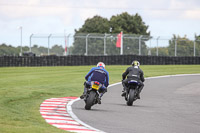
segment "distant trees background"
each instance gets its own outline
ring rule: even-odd
[[[159,56],[175,56],[175,45],[177,46],[176,49],[177,56],[193,56],[194,54],[194,41],[187,38],[187,36],[181,37],[177,35],[178,36],[174,35],[173,36],[169,41],[169,46],[165,47],[159,47]],[[200,36],[195,36],[195,54],[196,56],[200,56]],[[157,48],[155,47],[150,49],[151,51],[151,55],[156,55]],[[176,41],[176,45],[175,43]]]
[[[18,56],[21,50],[21,47],[20,46],[16,47],[10,46],[12,45],[1,44],[0,47],[0,56],[5,56],[3,55],[12,56]],[[34,44],[32,48],[31,46],[31,51],[37,55],[38,56],[43,55],[47,55],[48,53],[48,48],[41,46],[35,45]],[[62,46],[58,45],[54,45],[54,47],[53,45],[51,49],[50,47],[50,53],[51,55],[55,55],[62,56],[64,51],[64,48]],[[29,51],[29,47],[25,46],[23,48],[22,46],[22,51],[25,52]]]
[[[186,36],[182,37],[173,35],[173,36],[169,41],[169,46],[163,47],[158,47],[158,50],[159,56],[175,56],[175,41],[176,39],[177,51],[177,56],[193,56],[194,54],[194,41],[187,38]],[[21,50],[21,48],[20,46],[16,47],[9,45],[4,44],[0,44],[0,56],[8,55],[9,56],[18,56]],[[37,56],[48,55],[48,48],[46,47],[35,45],[33,45],[31,49],[33,50],[31,51],[37,55]],[[120,53],[119,51],[120,49],[115,47],[116,40],[107,40],[108,45],[107,52],[111,51],[110,53],[114,55],[115,54],[116,55]],[[52,55],[63,56],[64,50],[64,48],[60,45],[56,45],[58,44],[54,45],[50,49],[50,55]],[[196,36],[195,39],[195,54],[196,56],[200,56],[200,36]],[[148,53],[148,51],[151,51],[151,56],[156,56],[157,48],[157,47],[149,48],[146,47],[145,51],[146,50],[148,49],[149,50],[144,52]],[[92,39],[91,38],[90,45],[93,43],[94,44],[103,43],[103,40],[96,39],[94,39],[92,43]],[[99,50],[98,53],[102,53],[103,55],[103,46],[102,49],[96,48],[98,47],[102,47],[99,45],[95,47],[94,45],[92,46]],[[23,52],[28,51],[29,51],[29,47],[25,46],[23,47],[22,48]],[[135,54],[138,54],[138,46],[134,48],[136,52]],[[95,52],[97,51],[90,51],[90,54],[97,55]],[[132,53],[135,51],[128,49],[126,51],[130,50],[130,53]],[[68,48],[68,52],[72,50],[72,48]],[[82,49],[82,53],[85,53],[84,49]],[[86,42],[85,41],[84,37],[82,40],[83,42]],[[112,46],[109,46],[109,44],[112,44]],[[143,44],[143,46],[146,46],[146,44]],[[81,40],[77,39],[80,41],[81,41]],[[85,45],[85,43],[84,43],[84,47]],[[143,52],[142,55],[144,55]],[[129,41],[131,40],[126,40]],[[118,50],[117,52],[115,51]],[[71,52],[69,53],[72,54]]]

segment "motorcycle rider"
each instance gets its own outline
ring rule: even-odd
[[[135,80],[139,82],[139,87],[138,89],[137,98],[140,99],[140,95],[141,91],[142,90],[144,86],[143,82],[145,81],[144,76],[144,75],[143,71],[139,68],[140,64],[138,61],[134,60],[131,65],[133,66],[127,68],[125,72],[122,75],[122,79],[123,79],[122,81],[123,89],[122,93],[123,92],[121,96],[125,96],[126,94],[128,83],[128,81],[133,80]],[[127,76],[127,80],[126,78]]]
[[[109,84],[109,74],[105,68],[105,64],[102,62],[98,62],[97,67],[93,67],[88,73],[85,77],[86,81],[85,83],[84,81],[84,91],[82,95],[79,97],[82,99],[86,96],[87,92],[87,89],[90,88],[91,84],[91,81],[97,81],[101,83],[102,85],[100,89],[99,90],[100,95],[99,96],[98,100],[98,104],[101,104],[101,98],[106,91],[107,93],[107,88]]]

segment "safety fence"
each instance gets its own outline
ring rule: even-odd
[[[74,35],[70,34],[64,35],[51,34],[47,35],[42,35],[32,34],[30,37],[29,51],[30,51],[36,54],[36,56],[51,55],[63,56],[64,55],[95,55],[93,56],[100,55],[127,55],[131,54],[140,55],[163,56],[200,56],[200,38],[194,36],[194,39],[190,39],[186,37],[172,36],[174,37],[154,36],[140,35],[128,34],[124,34],[120,36],[121,40],[119,46],[116,45],[119,38],[118,34],[111,34],[83,33],[79,33]]]
[[[94,65],[98,63],[100,61],[104,62],[107,65],[130,65],[133,60],[137,60],[143,65],[160,65],[179,64],[200,64],[200,57],[184,56],[186,57],[179,57],[159,56],[148,56],[128,55],[119,55],[99,56],[93,56],[75,55],[72,55],[68,56],[48,56],[36,57],[38,56],[33,57],[15,56],[4,56],[0,57],[0,67],[6,67],[25,66],[71,66],[90,65]]]

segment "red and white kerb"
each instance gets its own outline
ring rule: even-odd
[[[73,100],[77,100],[77,97],[64,97],[60,98],[53,98],[45,100],[40,106],[40,112],[42,116],[46,121],[48,123],[60,129],[61,129],[72,132],[83,133],[101,133],[103,132],[99,130],[91,127],[83,123],[83,122],[79,120],[78,121],[76,116],[75,115],[76,119],[74,119],[72,115],[68,110],[67,108],[71,108],[71,103],[70,106],[67,106],[68,103]]]

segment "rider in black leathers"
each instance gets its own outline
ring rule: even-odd
[[[125,72],[122,75],[122,79],[123,91],[122,96],[125,96],[126,95],[126,91],[128,88],[127,89],[128,81],[133,80],[135,80],[139,82],[138,96],[137,94],[138,99],[140,99],[140,93],[144,86],[143,82],[145,81],[144,77],[144,73],[143,72],[139,67],[140,63],[137,61],[133,61],[132,63],[132,67],[127,68]],[[127,76],[127,80],[126,78]]]

